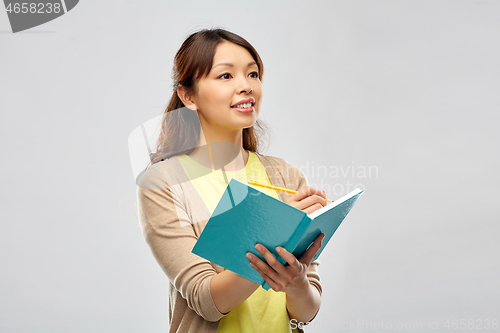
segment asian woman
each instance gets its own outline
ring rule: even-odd
[[[174,91],[164,114],[156,151],[151,157],[151,164],[139,181],[137,190],[139,219],[146,240],[159,264],[169,279],[169,314],[170,332],[297,332],[297,326],[290,323],[309,323],[320,309],[322,291],[317,268],[320,262],[311,260],[320,247],[323,235],[318,236],[311,247],[298,259],[280,246],[275,250],[288,264],[283,266],[261,243],[254,248],[264,257],[265,261],[247,252],[248,264],[254,268],[272,288],[266,291],[259,285],[217,265],[195,255],[191,251],[231,177],[243,181],[253,179],[263,183],[297,190],[294,194],[259,188],[264,192],[310,214],[326,204],[326,192],[307,187],[307,179],[302,171],[281,158],[260,154],[263,128],[258,119],[261,110],[263,66],[262,61],[256,50],[242,37],[223,29],[207,29],[193,33],[184,41],[174,60]]]

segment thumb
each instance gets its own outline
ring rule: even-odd
[[[316,254],[319,249],[321,248],[322,244],[322,240],[323,240],[325,236],[326,235],[322,233],[316,237],[313,243],[301,256],[299,260],[300,262],[309,266],[312,260]]]

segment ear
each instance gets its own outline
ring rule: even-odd
[[[192,95],[184,86],[179,84],[177,90],[177,94],[179,98],[186,107],[194,111],[198,110],[197,109]]]

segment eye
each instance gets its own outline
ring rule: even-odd
[[[228,79],[232,76],[228,73],[225,73],[221,75],[217,78],[222,79]]]
[[[254,71],[255,72],[250,73],[248,76],[252,78],[259,78],[259,76],[258,72]]]

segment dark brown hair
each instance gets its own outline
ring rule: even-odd
[[[199,123],[196,112],[181,112],[184,105],[177,94],[177,89],[180,84],[191,93],[195,93],[197,80],[207,75],[212,67],[216,46],[222,42],[227,41],[243,47],[247,49],[257,64],[260,78],[262,81],[263,73],[263,66],[260,56],[250,43],[243,38],[233,33],[223,29],[205,29],[192,34],[185,40],[174,58],[173,79],[173,94],[163,116],[160,134],[155,152],[151,154],[151,164],[181,154],[190,154],[198,144],[200,132]],[[261,136],[268,133],[262,122],[256,121],[254,126],[243,129],[243,148],[253,152],[258,152],[262,143]]]

